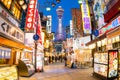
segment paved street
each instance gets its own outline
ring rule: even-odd
[[[63,63],[57,63],[53,64],[49,64],[48,66],[46,66],[45,65],[44,72],[36,73],[30,77],[25,78],[27,77],[20,77],[20,80],[89,80],[87,79],[92,80],[99,80],[99,79],[92,76],[92,72],[93,72],[92,68],[80,69],[71,69],[67,67],[65,67]]]

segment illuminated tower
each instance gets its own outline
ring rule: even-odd
[[[63,33],[62,22],[62,18],[64,10],[63,10],[61,6],[60,5],[56,11],[58,16],[58,27],[56,36],[56,40],[59,40],[57,41],[62,40],[64,39],[64,33],[63,35],[64,31]]]

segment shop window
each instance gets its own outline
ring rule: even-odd
[[[12,12],[14,16],[18,19],[20,19],[21,15],[21,8],[17,2],[15,2],[12,7]]]
[[[118,48],[119,46],[119,42],[114,43],[112,44],[113,48]]]
[[[7,9],[10,9],[12,1],[13,0],[1,0],[1,2],[5,5]]]

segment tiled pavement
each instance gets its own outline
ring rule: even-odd
[[[93,76],[92,73],[93,72],[92,68],[80,69],[71,69],[67,67],[63,66],[65,65],[61,63],[59,64],[53,64],[46,66],[45,65],[44,72],[35,73],[35,74],[30,77],[25,78],[27,77],[20,77],[20,80],[102,80],[100,79],[99,79]]]

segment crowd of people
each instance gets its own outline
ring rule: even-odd
[[[71,48],[71,51],[65,53],[64,55],[60,54],[55,55],[47,57],[46,62],[47,60],[47,64],[59,62],[63,63],[62,62],[66,63],[65,64],[65,66],[70,66],[71,68],[75,68],[75,63],[76,59],[77,59],[75,54],[73,48]]]

